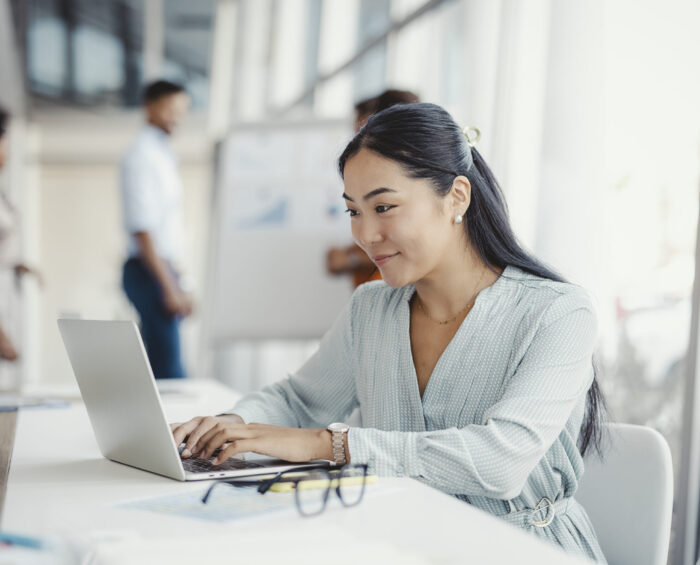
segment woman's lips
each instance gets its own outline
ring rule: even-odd
[[[379,255],[372,257],[373,262],[378,266],[380,266],[386,263],[394,257],[398,255],[398,251],[397,253],[389,255]]]

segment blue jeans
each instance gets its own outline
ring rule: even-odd
[[[123,271],[122,284],[128,298],[138,312],[140,317],[141,333],[155,379],[185,378],[186,376],[182,363],[179,333],[180,316],[173,316],[166,311],[160,286],[154,277],[139,258],[131,258],[124,264]]]

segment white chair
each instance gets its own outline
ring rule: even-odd
[[[605,429],[609,433],[602,461],[595,452],[585,458],[585,470],[575,497],[583,506],[590,518],[597,534],[600,545],[610,565],[666,565],[669,546],[673,499],[673,471],[670,450],[666,441],[658,432],[648,427],[628,424],[606,424]]]

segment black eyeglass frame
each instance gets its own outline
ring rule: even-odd
[[[248,487],[257,486],[257,490],[260,494],[264,494],[285,475],[289,473],[313,471],[321,471],[327,476],[328,484],[323,495],[323,504],[317,512],[305,512],[299,498],[299,491],[298,484],[309,478],[303,475],[296,478],[285,478],[285,482],[290,482],[294,483],[295,501],[298,512],[305,517],[316,516],[325,510],[331,489],[335,490],[337,496],[345,508],[358,505],[364,497],[368,468],[368,464],[355,464],[351,463],[340,467],[330,467],[326,465],[315,467],[304,466],[287,469],[278,473],[272,478],[263,480],[247,479],[236,479],[215,482],[209,488],[201,500],[206,505],[215,487],[220,484],[226,484],[236,487]],[[340,479],[333,489],[332,480],[337,477],[338,479],[342,478],[343,470],[350,468],[362,469],[363,474],[362,489],[357,500],[351,503],[342,498]]]

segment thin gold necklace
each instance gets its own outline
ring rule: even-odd
[[[447,320],[443,321],[432,318],[425,309],[420,297],[416,292],[417,302],[420,309],[429,320],[440,325],[445,325],[454,321],[463,314],[468,311],[473,307],[478,291],[480,285],[485,275],[486,270],[484,270],[476,286],[470,301],[468,304],[455,315]]]

